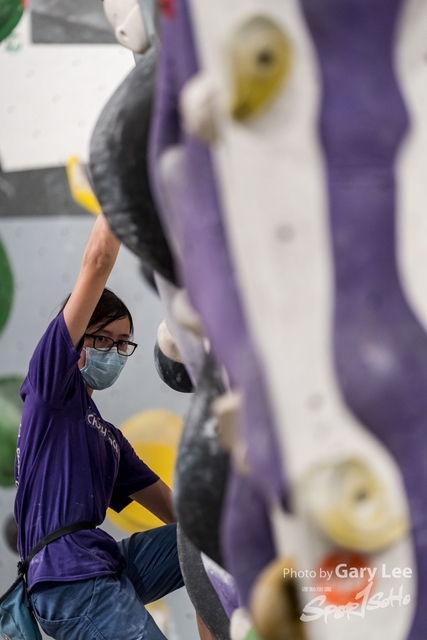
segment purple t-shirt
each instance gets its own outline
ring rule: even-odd
[[[28,374],[21,388],[21,395],[24,405],[19,433],[15,463],[16,490],[15,513],[19,531],[18,548],[23,559],[45,535],[63,526],[82,521],[93,521],[100,525],[104,520],[107,508],[111,507],[118,512],[131,502],[130,495],[160,479],[138,456],[120,431],[102,418],[94,402],[86,390],[83,378],[77,366],[79,354],[72,343],[62,313],[51,322],[39,343],[30,362]],[[100,529],[92,529],[69,534],[51,543],[37,554],[31,563],[28,575],[29,588],[39,581],[71,581],[115,573],[120,566],[121,558],[117,543],[110,535]]]

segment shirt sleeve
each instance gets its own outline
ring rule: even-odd
[[[76,379],[78,373],[76,365],[80,357],[71,339],[61,312],[49,325],[45,333],[40,340],[30,361],[28,377],[34,391],[40,399],[53,408],[59,408],[65,404],[69,396],[71,381]]]
[[[133,501],[128,497],[136,492],[153,484],[159,480],[159,476],[150,469],[137,455],[129,442],[117,428],[116,431],[116,436],[120,445],[120,458],[119,469],[109,506],[118,513],[125,507]]]

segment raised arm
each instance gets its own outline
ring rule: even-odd
[[[74,288],[64,310],[64,319],[73,343],[77,347],[86,330],[91,317],[101,296],[116,259],[120,246],[120,242],[112,233],[102,212],[97,218],[91,234],[85,249],[79,274]]]

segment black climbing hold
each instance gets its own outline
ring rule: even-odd
[[[9,549],[15,553],[18,553],[17,546],[18,532],[18,528],[14,517],[11,513],[7,518],[5,522],[3,530],[4,532],[4,537],[6,544]]]
[[[156,342],[154,352],[155,367],[161,379],[171,388],[178,392],[187,393],[193,392],[194,388],[191,380],[184,364],[176,362],[165,355],[160,348],[157,341]]]
[[[90,152],[90,173],[94,190],[103,212],[112,230],[122,242],[146,264],[172,282],[177,284],[172,256],[162,228],[150,186],[148,163],[148,145],[157,56],[156,51],[152,47],[141,57],[136,66],[115,92],[101,113],[92,136]]]
[[[190,599],[200,617],[217,640],[230,640],[230,636],[229,632],[230,622],[219,598],[208,577],[202,562],[200,552],[189,540],[179,525],[177,534],[179,559],[182,573],[187,591]]]
[[[207,355],[200,378],[184,423],[183,432],[178,451],[175,472],[174,497],[176,511],[180,524],[186,535],[196,547],[221,566],[223,566],[219,532],[224,498],[228,479],[229,461],[229,453],[222,448],[218,441],[216,431],[217,420],[211,415],[211,404],[214,399],[225,392],[220,369],[214,361],[211,355]]]

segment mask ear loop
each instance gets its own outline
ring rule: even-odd
[[[157,12],[157,0],[138,0],[146,31],[147,38],[151,46],[155,45],[156,36],[157,32],[156,26]]]

